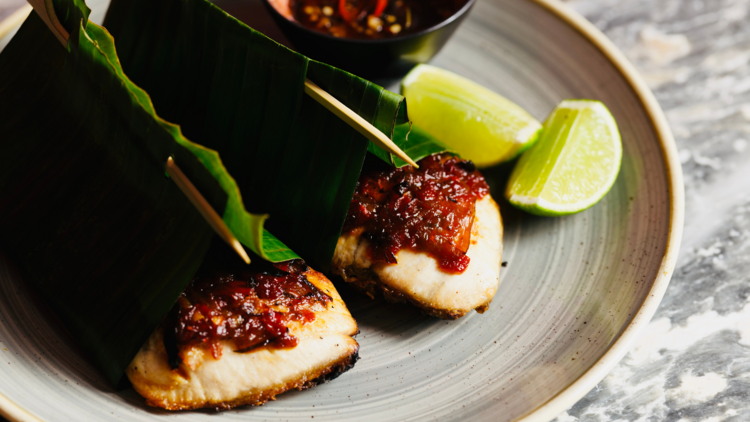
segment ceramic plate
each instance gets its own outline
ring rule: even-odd
[[[506,228],[504,262],[499,290],[488,312],[482,315],[473,313],[454,322],[428,318],[411,309],[364,299],[341,287],[342,294],[360,326],[361,359],[354,369],[330,383],[306,391],[285,393],[263,407],[237,409],[210,416],[216,420],[362,420],[383,421],[424,420],[549,420],[581,398],[622,358],[635,334],[652,316],[671,277],[682,230],[683,202],[682,177],[674,143],[656,101],[626,60],[594,27],[561,4],[547,0],[482,0],[433,63],[473,79],[518,103],[541,121],[562,98],[588,98],[602,100],[614,114],[621,130],[624,149],[622,168],[613,190],[596,206],[577,215],[560,218],[541,218],[520,213],[501,203]],[[117,391],[78,352],[73,342],[45,315],[9,261],[0,259],[0,413],[13,420],[73,421],[107,419],[135,421],[164,419],[186,421],[206,420],[206,412],[169,413],[147,407],[133,390]],[[506,168],[485,171],[493,186],[493,196],[499,199]],[[95,21],[101,21],[107,1],[89,1]]]

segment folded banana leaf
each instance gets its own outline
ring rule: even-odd
[[[0,243],[112,383],[117,383],[130,360],[166,313],[199,266],[214,234],[211,229],[174,183],[165,176],[165,161],[171,156],[245,245],[270,260],[280,261],[298,257],[261,227],[266,216],[249,214],[244,210],[237,186],[223,166],[215,152],[194,144],[181,135],[179,127],[162,120],[155,114],[148,95],[125,78],[116,57],[113,40],[105,30],[87,21],[88,10],[82,1],[56,2],[56,12],[70,34],[66,50],[36,13],[32,13],[0,56],[0,233]]]
[[[267,38],[205,0],[112,0],[104,24],[117,39],[119,56],[126,74],[150,94],[159,113],[169,120],[180,124],[190,139],[219,152],[227,168],[237,181],[249,210],[272,215],[266,226],[283,241],[317,268],[325,270],[329,266],[367,150],[393,165],[407,164],[373,144],[304,93],[304,82],[307,77],[390,137],[415,160],[446,148],[424,133],[420,144],[407,141],[408,125],[404,98],[352,74],[309,59]]]
[[[244,209],[240,188],[251,211],[272,212],[275,227],[312,262],[327,267],[367,150],[396,166],[405,164],[376,147],[302,93],[306,76],[366,118],[416,159],[445,148],[428,140],[409,142],[403,98],[345,72],[305,58],[273,42],[203,1],[114,2],[107,21],[126,8],[119,25],[118,46],[124,43],[131,68],[122,69],[109,32],[87,21],[88,10],[82,0],[53,0],[55,15],[70,34],[66,50],[34,12],[0,56],[0,183],[0,243],[112,383],[117,383],[129,361],[166,312],[199,266],[213,236],[209,226],[164,172],[164,163],[171,155],[242,243],[263,258],[276,262],[298,256],[263,228],[266,214],[250,214]],[[131,71],[139,76],[134,82],[153,90],[158,116],[148,94],[124,76]],[[132,28],[138,18],[152,23]],[[166,120],[183,122],[185,136],[180,128]]]

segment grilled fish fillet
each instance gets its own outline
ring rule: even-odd
[[[439,268],[437,260],[427,253],[401,249],[396,256],[398,264],[373,263],[368,256],[369,242],[361,236],[361,231],[354,231],[339,238],[332,263],[332,271],[372,297],[380,293],[390,302],[410,302],[427,314],[446,319],[456,319],[475,309],[481,313],[487,309],[498,288],[502,254],[502,242],[503,228],[498,206],[489,194],[476,202],[476,213],[472,229],[470,246],[467,252],[470,262],[467,269],[461,274],[445,272]]]
[[[270,400],[274,400],[276,395],[293,388],[305,389],[334,378],[352,367],[358,358],[359,344],[351,337],[358,332],[357,325],[331,282],[320,273],[310,270],[304,274],[310,282],[333,299],[325,309],[316,311],[316,320],[306,325],[293,325],[289,327],[292,335],[299,339],[298,346],[288,349],[262,348],[243,353],[235,353],[233,344],[227,341],[223,342],[225,352],[218,360],[213,358],[211,353],[200,347],[192,347],[185,355],[189,356],[175,371],[170,367],[163,339],[163,329],[157,329],[144,345],[128,367],[126,373],[136,391],[146,398],[149,405],[174,410],[205,408],[226,409],[241,405],[260,405]]]

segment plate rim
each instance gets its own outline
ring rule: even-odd
[[[666,246],[658,272],[647,295],[631,320],[605,352],[593,365],[568,386],[537,408],[516,419],[525,422],[548,422],[568,409],[582,398],[609,374],[616,364],[621,361],[640,332],[652,319],[665,293],[675,268],[681,242],[684,223],[684,188],[682,168],[678,155],[676,144],[664,113],[654,95],[643,79],[640,74],[614,43],[595,26],[572,8],[558,0],[530,0],[551,13],[577,31],[609,60],[630,86],[649,118],[658,140],[665,166],[668,180],[670,209],[669,216],[670,220]]]
[[[657,136],[667,173],[670,205],[670,221],[666,247],[658,273],[646,297],[631,320],[605,352],[594,364],[574,381],[543,404],[515,420],[526,422],[548,422],[576,403],[608,375],[630,349],[630,345],[654,315],[665,293],[674,270],[681,242],[684,220],[684,189],[682,168],[678,156],[676,144],[663,111],[652,92],[635,68],[618,48],[596,27],[577,12],[559,0],[531,0],[577,31],[609,60],[624,78],[640,101],[643,108],[650,119],[654,131]],[[0,393],[0,415],[13,422],[44,422],[21,407]],[[0,38],[22,23],[33,9],[28,3],[0,22]]]
[[[20,406],[13,402],[0,392],[0,415],[12,422],[44,422],[33,415]],[[33,9],[31,5],[27,3],[20,7],[0,22],[0,38],[5,37],[11,31],[24,22]]]

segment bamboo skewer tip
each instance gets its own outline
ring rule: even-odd
[[[420,167],[413,160],[390,139],[379,130],[330,94],[308,79],[305,79],[305,92],[322,105],[371,141],[380,147],[390,152],[409,164],[416,168]]]
[[[166,167],[166,173],[173,179],[175,183],[187,197],[213,229],[240,257],[248,265],[251,261],[249,256],[242,245],[233,234],[221,218],[190,181],[179,168],[171,156],[167,158]]]

